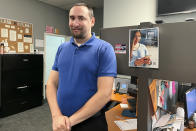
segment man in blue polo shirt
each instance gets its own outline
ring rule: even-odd
[[[52,121],[53,131],[70,131],[68,130],[77,131],[107,131],[107,125],[105,115],[101,110],[110,99],[112,91],[113,80],[116,75],[116,59],[114,51],[112,46],[108,43],[100,39],[96,38],[94,33],[91,33],[91,29],[94,25],[95,21],[93,14],[93,10],[84,3],[77,3],[70,9],[69,16],[69,24],[71,32],[73,37],[71,38],[69,42],[61,44],[58,49],[53,67],[48,80],[46,92],[47,98],[51,112],[52,116]]]

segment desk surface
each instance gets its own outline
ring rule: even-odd
[[[118,105],[109,110],[104,114],[106,114],[106,118],[108,125],[108,131],[121,131],[119,127],[113,122],[116,120],[121,120],[130,119],[130,117],[125,117],[121,115],[123,109],[121,108],[119,104]],[[137,131],[135,130],[128,130],[131,131]]]
[[[183,130],[186,131],[196,131],[196,128],[192,129],[190,129],[186,128],[186,129]]]
[[[108,131],[121,131],[119,127],[114,123],[115,120],[119,120],[130,119],[130,117],[125,117],[121,115],[123,109],[121,108],[119,104],[118,105],[109,110],[104,114],[106,114],[106,118],[108,125]],[[126,95],[128,94],[123,94],[115,93],[114,95],[114,90],[111,97],[111,101],[115,101],[120,103],[122,102],[124,98],[131,98],[131,96]],[[184,131],[196,131],[196,128],[192,129],[185,128]],[[132,131],[137,131],[135,130],[129,130]]]
[[[124,94],[114,93],[114,91],[112,92],[111,101],[115,101],[121,103],[122,102],[124,98],[131,98],[133,97],[126,95],[128,94]]]

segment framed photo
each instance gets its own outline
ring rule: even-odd
[[[159,28],[157,27],[153,28],[137,29],[130,29],[129,32],[129,67],[134,67],[153,68],[159,68]]]

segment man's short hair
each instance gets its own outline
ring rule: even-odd
[[[76,3],[71,7],[78,6],[83,6],[87,7],[87,10],[88,8],[90,18],[94,17],[94,15],[92,7],[91,7],[85,3]]]

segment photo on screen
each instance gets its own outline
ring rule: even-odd
[[[135,67],[154,68],[159,68],[159,28],[157,27],[153,28],[137,29],[130,29],[129,32],[129,67]]]

